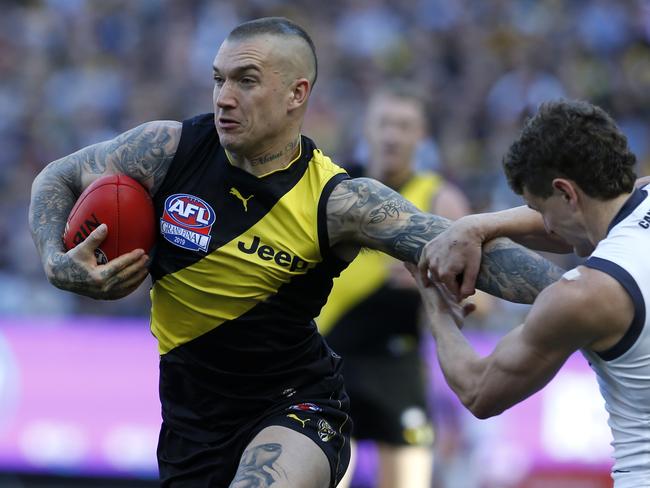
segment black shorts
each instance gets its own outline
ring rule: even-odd
[[[343,388],[328,398],[316,398],[302,395],[298,398],[293,397],[282,403],[275,405],[256,418],[244,422],[236,432],[224,437],[222,442],[197,442],[183,436],[172,429],[163,422],[161,429],[157,453],[161,486],[172,488],[227,488],[234,477],[242,455],[247,445],[264,428],[275,425],[286,427],[309,437],[323,450],[330,464],[332,488],[338,484],[348,466],[350,457],[350,434],[352,426],[349,414],[349,400]]]
[[[356,439],[367,439],[398,446],[431,446],[433,441],[433,428],[427,400],[427,382],[426,365],[416,350],[401,356],[382,355],[372,356],[344,356],[343,373],[351,404],[351,415],[354,421],[352,436]]]

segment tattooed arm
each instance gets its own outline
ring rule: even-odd
[[[453,223],[446,231],[429,242],[425,247],[420,265],[421,269],[426,267],[433,280],[443,283],[457,297],[464,298],[474,293],[485,242],[489,249],[500,241],[492,241],[498,237],[506,237],[530,249],[558,253],[571,253],[573,248],[556,235],[547,232],[541,214],[527,207],[522,206],[497,212],[471,215],[461,218]]]
[[[141,183],[153,194],[160,186],[178,147],[182,126],[179,122],[167,121],[156,121],[143,124],[108,141],[89,146],[51,163],[43,169],[33,182],[29,214],[30,230],[49,281],[59,288],[95,298],[113,299],[125,296],[136,288],[147,275],[146,263],[147,258],[142,250],[136,250],[119,257],[104,265],[96,265],[94,251],[107,235],[106,225],[96,228],[85,241],[70,251],[65,252],[62,237],[68,215],[80,193],[95,180],[109,174],[127,174]]]
[[[367,178],[358,178],[343,181],[334,188],[327,205],[329,242],[335,249],[339,246],[355,245],[383,251],[405,262],[418,263],[425,244],[450,226],[450,221],[439,216],[422,212],[396,192],[375,180]],[[542,289],[559,279],[563,270],[531,251],[506,239],[498,238],[485,245],[477,287],[490,294],[515,302],[532,303]]]

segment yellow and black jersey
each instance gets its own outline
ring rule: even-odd
[[[333,280],[348,264],[329,253],[326,220],[326,201],[332,189],[348,175],[317,149],[311,140],[303,136],[299,154],[287,168],[257,177],[231,164],[215,130],[212,113],[184,121],[179,147],[163,185],[154,197],[159,234],[151,270],[153,279],[151,328],[158,341],[161,358],[160,394],[165,422],[200,440],[209,440],[213,431],[227,429],[251,413],[259,411],[278,399],[289,397],[302,387],[324,379],[337,377],[340,359],[325,344],[312,321],[327,299]]]
[[[389,353],[397,355],[415,350],[418,342],[417,315],[420,302],[419,294],[415,288],[392,287],[390,279],[392,266],[402,265],[395,259],[383,253],[372,251],[362,251],[344,272],[334,282],[334,286],[327,303],[317,320],[320,331],[326,335],[329,345],[344,357],[355,355],[368,355]],[[421,172],[414,175],[397,191],[422,211],[428,211],[432,200],[437,193],[442,183],[441,176],[431,172]]]

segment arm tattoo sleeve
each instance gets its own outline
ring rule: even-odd
[[[423,213],[399,194],[377,181],[366,177],[342,181],[333,191],[328,202],[328,228],[331,242],[353,242],[365,247],[385,252],[403,261],[418,262],[424,245],[448,227],[450,221],[440,216]],[[484,246],[483,257],[477,287],[490,294],[514,302],[531,303],[542,289],[559,279],[564,271],[539,255],[505,238],[500,238],[492,241]]]
[[[118,173],[126,174],[141,182],[153,194],[159,187],[175,154],[180,138],[182,124],[178,122],[166,121],[157,121],[144,124],[120,135],[112,140],[92,145],[51,163],[37,176],[32,185],[29,219],[30,229],[34,241],[45,265],[55,253],[63,251],[62,235],[68,215],[78,196],[92,181],[101,176]],[[72,276],[83,270],[77,269],[63,256],[57,256],[52,265],[56,264],[57,273],[68,273]]]

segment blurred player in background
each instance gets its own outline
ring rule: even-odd
[[[396,192],[369,177],[352,179],[300,133],[308,100],[318,72],[313,41],[303,29],[285,18],[270,17],[244,23],[233,29],[219,48],[212,67],[214,112],[180,122],[154,121],[50,163],[33,182],[30,210],[30,228],[49,280],[57,287],[101,299],[117,299],[133,291],[150,272],[153,279],[151,328],[159,343],[162,418],[157,458],[163,487],[207,486],[240,488],[267,486],[302,488],[335,487],[346,469],[349,457],[348,397],[344,391],[340,357],[326,345],[313,322],[331,289],[332,281],[363,247],[384,251],[401,260],[417,263],[425,243],[449,225],[447,219],[421,212]],[[107,235],[106,225],[99,226],[83,243],[65,253],[61,238],[68,214],[79,194],[98,177],[122,172],[141,182],[153,196],[160,232],[150,268],[142,250],[135,250],[99,266],[93,252]],[[558,268],[520,246],[505,240],[486,250],[483,283],[487,291],[516,301],[529,302],[560,274]],[[509,282],[497,281],[497,276],[512,274]]]
[[[650,302],[650,201],[648,184],[635,188],[635,158],[624,135],[604,110],[582,101],[559,101],[543,103],[536,115],[529,120],[503,160],[510,187],[525,200],[528,206],[487,215],[467,217],[427,246],[418,280],[436,340],[439,361],[449,384],[463,402],[479,419],[497,415],[541,389],[552,379],[571,354],[580,350],[596,373],[612,430],[615,462],[612,471],[615,488],[650,488],[650,316],[647,306]],[[459,329],[462,314],[452,298],[471,293],[483,242],[497,236],[507,236],[540,250],[570,251],[587,258],[584,264],[571,270],[540,294],[522,325],[503,337],[489,357],[478,357]],[[427,274],[445,285],[424,287]],[[464,281],[459,289],[456,276],[464,272]]]
[[[317,321],[321,332],[326,334],[328,344],[344,358],[343,372],[354,421],[353,434],[354,439],[377,441],[379,454],[379,488],[428,488],[431,484],[433,428],[427,403],[427,366],[421,355],[420,335],[418,323],[420,298],[413,278],[399,261],[383,253],[362,252],[334,282],[333,290]],[[365,138],[368,146],[368,159],[359,166],[359,170],[395,190],[420,209],[455,220],[470,212],[468,201],[460,191],[437,174],[429,171],[416,171],[416,151],[427,136],[427,99],[418,87],[403,81],[396,81],[379,88],[370,98],[364,125]],[[352,475],[352,468],[343,480],[348,484]]]

